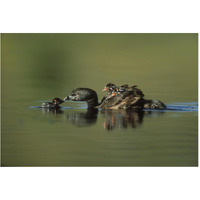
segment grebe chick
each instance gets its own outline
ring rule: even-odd
[[[62,99],[58,98],[55,98],[51,101],[53,102],[43,102],[40,108],[60,108],[60,106],[59,105],[64,102]]]

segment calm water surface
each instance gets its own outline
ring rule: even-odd
[[[198,166],[198,107],[197,84],[198,80],[197,53],[197,34],[2,34],[2,99],[1,158],[2,166]],[[54,112],[38,108],[43,101],[50,101],[55,97],[63,98],[73,89],[79,87],[87,87],[96,90],[100,100],[104,94],[101,89],[109,82],[113,82],[118,85],[126,83],[130,85],[137,84],[144,93],[147,99],[159,99],[166,103],[169,108],[177,110],[157,111],[146,110],[139,112],[114,111],[110,110],[102,111],[87,110],[87,105],[83,102],[65,102],[59,112]]]

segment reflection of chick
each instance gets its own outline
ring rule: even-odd
[[[124,129],[125,129],[129,127],[130,125],[132,128],[136,128],[139,124],[141,124],[143,120],[144,112],[142,111],[135,112],[123,111],[107,110],[102,110],[102,114],[104,115],[104,125],[103,123],[104,129],[108,130],[119,129],[117,130]]]
[[[105,115],[104,124],[104,129],[109,130],[111,130],[116,127],[116,120],[115,116],[111,115]]]

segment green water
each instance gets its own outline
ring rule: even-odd
[[[88,114],[85,103],[66,102],[62,104],[63,108],[61,113],[46,112],[37,108],[44,101],[50,101],[55,97],[63,98],[72,90],[78,87],[88,87],[98,92],[99,100],[106,94],[101,91],[107,83],[112,82],[118,85],[127,83],[131,85],[137,84],[144,93],[147,99],[158,99],[169,105],[186,105],[192,108],[197,105],[198,99],[198,34],[192,34],[1,34],[1,61],[2,65],[1,74],[2,91],[1,126],[1,158],[2,166],[198,166],[198,112],[195,110],[184,112],[177,111],[132,113],[109,111]]]

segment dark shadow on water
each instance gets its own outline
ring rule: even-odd
[[[64,112],[62,108],[42,108],[38,106],[30,106],[28,107],[36,110],[41,110],[43,114],[44,113],[48,113],[59,114],[65,113]]]
[[[139,126],[143,123],[143,119],[145,115],[155,116],[163,114],[165,112],[155,112],[139,110],[135,111],[131,110],[113,110],[109,109],[105,110],[92,109],[88,109],[87,111],[82,112],[74,110],[73,112],[70,112],[66,114],[66,119],[72,124],[78,127],[84,127],[94,125],[97,121],[97,119],[98,115],[102,117],[103,121],[103,128],[110,131],[113,130],[120,130],[130,128],[135,128]]]
[[[90,126],[91,125],[95,124],[97,120],[98,110],[99,109],[87,109],[87,111],[81,112],[79,112],[75,110],[72,112],[66,114],[66,119],[72,124],[78,127]]]
[[[59,108],[42,108],[42,113],[49,113],[58,114],[62,114],[65,112]]]
[[[143,119],[145,114],[145,112],[141,110],[137,111],[125,110],[115,111],[117,110],[103,110],[102,109],[101,114],[103,118],[103,125],[104,129],[111,131],[111,130],[118,129],[116,130],[127,129],[128,127],[132,128],[135,128],[143,123]]]
[[[72,124],[77,127],[85,127],[90,126],[96,124],[98,116],[102,118],[103,122],[103,128],[110,131],[113,130],[123,130],[128,128],[132,128],[134,129],[141,125],[144,121],[144,116],[147,117],[157,117],[163,115],[164,113],[173,111],[174,112],[191,112],[198,111],[198,104],[196,103],[178,103],[174,105],[168,105],[166,110],[115,110],[109,109],[105,110],[91,109],[76,109],[69,107],[62,107],[59,109],[52,109],[35,107],[31,107],[29,108],[40,109],[44,114],[47,113],[53,113],[54,116],[58,114],[64,114],[64,119],[65,119]]]
[[[81,112],[80,111],[72,110],[74,111],[66,114],[66,116],[67,120],[74,125],[78,127],[90,126],[96,123],[98,114],[102,116],[103,122],[103,128],[110,131],[113,130],[121,130],[129,128],[136,128],[141,125],[144,121],[144,117],[157,117],[163,115],[164,113],[173,111],[174,112],[191,112],[198,111],[198,104],[196,103],[181,103],[177,105],[169,105],[166,110],[115,110],[109,109],[105,110],[89,109],[86,112],[85,110]]]

